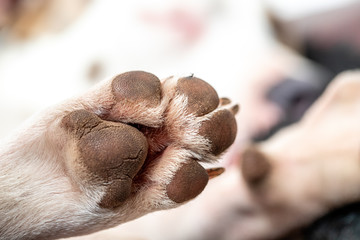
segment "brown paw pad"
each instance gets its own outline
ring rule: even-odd
[[[246,182],[250,184],[258,184],[262,182],[268,175],[271,169],[271,166],[269,161],[265,155],[264,155],[254,147],[249,147],[251,148],[246,149],[243,154],[242,156],[241,169],[243,176]]]
[[[210,141],[211,145],[210,152],[216,156],[220,154],[226,150],[234,141],[236,136],[237,130],[237,126],[235,118],[233,113],[228,110],[224,109],[214,113],[209,120],[205,121],[201,126],[199,130],[199,134],[203,136]]]
[[[147,155],[148,147],[147,141],[143,134],[135,128],[125,124],[109,122],[102,120],[94,114],[83,110],[72,112],[63,118],[62,123],[67,130],[75,136],[76,145],[78,153],[74,162],[79,163],[82,167],[77,169],[86,169],[88,178],[87,181],[92,180],[96,181],[99,180],[103,185],[107,186],[105,195],[101,201],[100,206],[108,208],[112,208],[119,205],[128,198],[131,193],[132,180],[141,168]]]
[[[161,84],[159,79],[153,74],[141,71],[131,71],[119,75],[114,78],[112,82],[112,91],[117,101],[120,101],[124,100],[136,103],[139,102],[146,102],[148,107],[154,107],[159,105],[161,100]]]
[[[185,77],[178,80],[176,89],[179,94],[183,94],[188,97],[188,102],[187,107],[188,111],[196,116],[202,116],[211,112],[217,108],[219,104],[219,98],[216,92],[213,87],[204,81],[198,78],[192,77]]]
[[[201,193],[207,184],[209,177],[207,171],[198,163],[194,160],[191,160],[180,167],[175,174],[172,180],[166,189],[168,197],[173,201],[177,203],[182,203],[186,201],[190,200],[194,198]]]

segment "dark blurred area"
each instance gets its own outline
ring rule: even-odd
[[[326,239],[327,240],[354,240],[359,239],[360,233],[360,203],[354,203],[334,211],[321,218],[315,222],[310,226],[303,231],[303,239],[312,240]]]

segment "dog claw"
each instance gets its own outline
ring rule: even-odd
[[[223,97],[221,98],[220,99],[220,106],[222,106],[227,105],[231,103],[231,100],[229,98]]]
[[[235,115],[239,112],[240,108],[241,107],[237,104],[232,107],[230,108],[232,109],[230,109],[233,114]]]
[[[211,179],[221,175],[223,172],[224,174],[225,169],[222,167],[218,167],[216,168],[212,168],[206,169],[207,173],[209,177],[209,179]]]

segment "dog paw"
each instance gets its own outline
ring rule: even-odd
[[[101,83],[79,97],[71,99],[50,108],[33,117],[22,130],[0,149],[0,167],[5,175],[0,180],[0,184],[4,190],[1,196],[0,212],[6,217],[0,220],[0,233],[0,238],[15,239],[19,236],[28,239],[51,239],[85,234],[111,227],[136,218],[153,211],[176,207],[192,199],[201,193],[210,178],[222,173],[222,169],[204,169],[200,162],[214,162],[234,141],[237,129],[234,115],[238,111],[238,107],[225,98],[221,99],[210,85],[202,80],[194,77],[175,78],[171,77],[161,81],[154,75],[146,72],[136,71],[121,74]]]
[[[202,80],[194,77],[175,78],[171,77],[161,81],[154,75],[146,72],[135,71],[121,74],[101,83],[79,97],[67,100],[36,115],[0,149],[0,167],[4,175],[0,179],[0,184],[3,188],[0,207],[0,213],[5,216],[0,222],[0,238],[9,239],[51,239],[86,234],[121,224],[153,211],[176,207],[192,199],[201,193],[210,178],[219,175],[223,169],[204,169],[200,162],[214,162],[234,141],[237,129],[234,115],[238,111],[238,107],[225,98],[221,99],[210,85]]]
[[[151,211],[174,207],[195,197],[203,190],[207,183],[210,175],[214,175],[214,171],[204,169],[198,162],[213,162],[234,142],[237,127],[234,115],[238,110],[238,105],[232,105],[228,99],[220,99],[214,89],[203,80],[193,77],[176,78],[171,77],[161,82],[155,75],[145,72],[135,71],[121,74],[104,83],[88,93],[63,105],[66,110],[59,124],[60,130],[64,132],[63,148],[66,170],[73,184],[87,196],[95,193],[101,196],[98,207],[108,209],[112,209],[126,215],[127,220]]]

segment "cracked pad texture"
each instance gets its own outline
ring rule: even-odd
[[[76,142],[79,154],[77,161],[87,169],[90,179],[98,179],[104,184],[109,186],[107,193],[104,197],[100,205],[104,207],[111,206],[113,207],[118,205],[123,201],[127,199],[131,192],[132,180],[141,168],[147,155],[148,146],[146,139],[140,131],[133,127],[125,124],[108,122],[102,120],[95,115],[84,110],[79,110],[71,113],[63,118],[63,124],[77,136]]]

